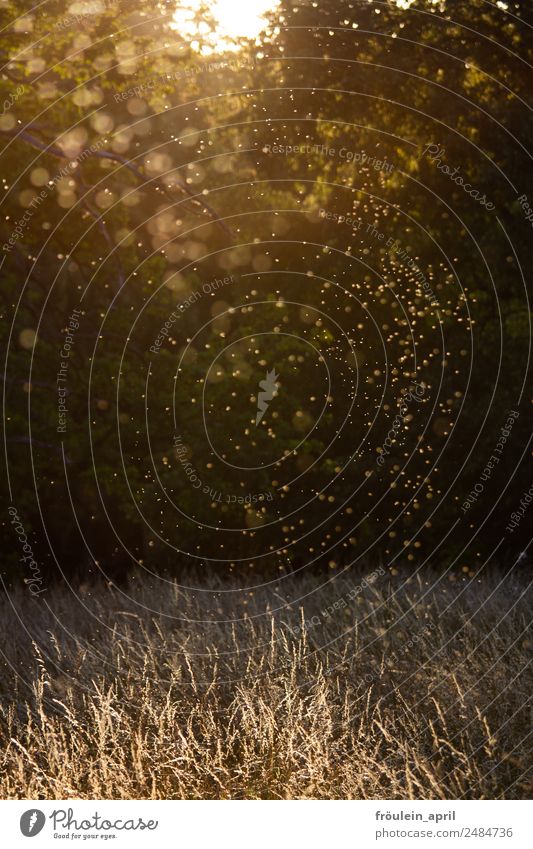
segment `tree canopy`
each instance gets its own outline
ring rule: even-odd
[[[82,576],[100,571],[112,579],[139,565],[157,574],[193,566],[253,571],[253,578],[303,566],[337,569],[376,557],[390,564],[436,562],[472,571],[488,557],[518,553],[528,540],[527,523],[505,530],[530,481],[529,308],[526,286],[529,274],[533,197],[531,158],[531,7],[525,2],[284,2],[274,8],[260,38],[219,43],[214,9],[197,4],[198,37],[180,31],[173,4],[103,0],[33,5],[9,1],[1,3],[2,285],[5,457],[9,494],[50,573]],[[21,574],[8,517],[4,518],[5,578]]]

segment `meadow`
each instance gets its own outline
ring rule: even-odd
[[[204,579],[196,591],[135,576],[123,589],[103,584],[81,586],[75,594],[66,587],[51,588],[37,598],[20,586],[2,599],[0,614],[3,659],[0,680],[0,793],[2,798],[205,799],[451,799],[524,798],[532,791],[528,770],[531,682],[527,626],[531,601],[525,576],[516,568],[505,576],[499,572],[393,575],[381,568],[368,582],[346,571],[321,587],[317,575],[291,576],[246,592],[226,577]]]

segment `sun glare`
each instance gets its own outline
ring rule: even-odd
[[[241,38],[255,39],[265,27],[267,12],[278,6],[278,0],[207,0],[206,4],[199,2],[193,2],[181,5],[175,10],[173,27],[178,30],[183,37],[189,39],[191,47],[199,52],[206,54],[240,49],[237,40]],[[202,19],[201,7],[207,8],[209,17]],[[214,21],[214,31],[210,20]]]

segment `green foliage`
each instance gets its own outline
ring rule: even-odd
[[[6,430],[11,498],[55,570],[51,549],[92,569],[88,546],[108,574],[127,569],[136,560],[155,569],[172,569],[191,558],[232,561],[317,559],[339,565],[365,553],[368,539],[389,557],[395,539],[417,558],[445,533],[491,452],[508,410],[520,408],[514,376],[527,359],[529,316],[519,264],[527,268],[531,232],[508,185],[533,198],[525,141],[533,128],[522,102],[529,90],[522,66],[532,47],[523,43],[524,3],[516,3],[502,30],[500,9],[483,3],[413,3],[410,9],[360,3],[281,4],[260,49],[246,43],[238,53],[200,57],[173,26],[169,4],[103,2],[85,12],[53,2],[38,14],[9,1],[2,6],[0,101],[22,91],[0,118],[5,189],[2,242],[6,244],[25,211],[32,210],[29,223],[5,255],[1,296],[6,352]],[[376,461],[402,398],[417,383],[425,392],[380,469]],[[68,362],[67,430],[58,432],[57,374],[72,311],[80,310]],[[444,162],[459,169],[496,207],[494,214],[472,199],[424,151],[430,143],[445,149]],[[259,382],[272,367],[281,373],[281,390],[259,427],[254,425]],[[443,550],[458,553],[484,520],[474,510]],[[507,462],[518,463],[529,431],[525,411],[515,425]],[[202,487],[190,486],[174,441],[178,433]],[[526,476],[521,469],[497,510],[506,517]],[[474,558],[493,545],[501,530],[496,523],[471,547]],[[150,350],[174,310],[180,315],[155,352]],[[287,155],[273,151],[273,146],[310,145],[311,151]],[[359,229],[324,218],[327,212],[359,220]],[[205,525],[236,530],[224,544]],[[504,464],[490,484],[494,495],[505,485]],[[273,499],[240,503],[238,498],[266,493]],[[410,548],[414,529],[422,528],[420,549]],[[213,289],[212,281],[233,275],[233,283]],[[19,568],[16,553],[7,561],[6,575]],[[427,297],[417,272],[422,273],[436,300]],[[13,550],[12,529],[5,523],[6,548]],[[331,388],[317,374],[327,362]],[[341,150],[368,157],[356,165]],[[201,294],[192,306],[180,308],[195,291]],[[217,451],[233,466],[217,463]]]

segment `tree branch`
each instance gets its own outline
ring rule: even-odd
[[[154,177],[148,180],[141,170],[125,157],[105,150],[92,151],[88,148],[83,152],[91,157],[113,161],[120,163],[130,170],[143,184],[153,183],[159,187],[170,201],[174,203],[175,199],[160,178]],[[61,149],[50,142],[41,141],[40,139],[24,130],[13,129],[9,130],[0,129],[1,132],[12,137],[20,138],[35,148],[58,158],[67,160],[69,159]],[[192,210],[200,214],[206,214],[223,230],[226,235],[231,235],[231,231],[212,207],[204,201],[199,201],[185,184],[180,180],[179,189],[190,198],[192,203],[201,210]]]

